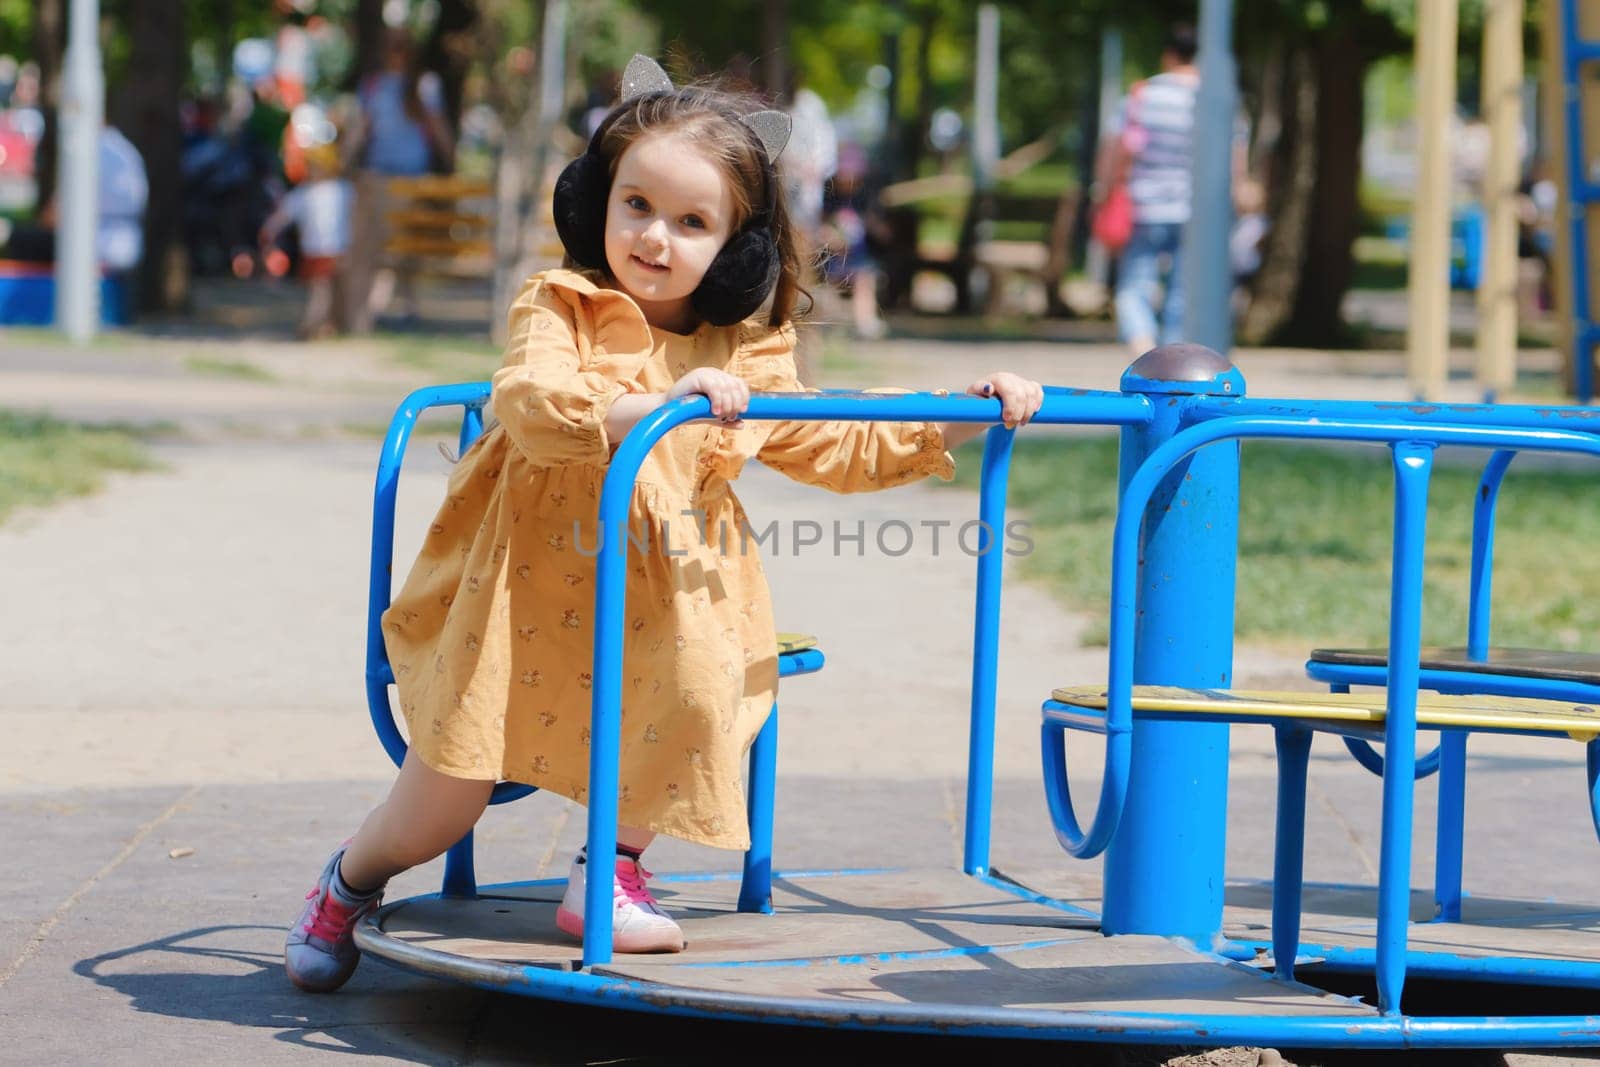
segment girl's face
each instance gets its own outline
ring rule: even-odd
[[[619,158],[608,201],[605,229],[605,254],[610,271],[620,288],[638,303],[651,325],[684,333],[696,323],[689,299],[732,231],[735,202],[721,169],[686,139],[672,133],[641,136]]]

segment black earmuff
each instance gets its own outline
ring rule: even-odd
[[[721,249],[690,298],[696,314],[716,326],[731,325],[752,315],[770,295],[780,275],[780,258],[771,228],[777,193],[776,173],[758,141],[763,163],[764,196],[762,206]],[[570,162],[558,177],[553,198],[553,217],[558,234],[571,260],[586,268],[606,270],[604,235],[611,180],[610,165],[598,148],[616,112],[593,135],[585,153]]]
[[[595,149],[598,136],[585,153],[572,160],[559,175],[553,195],[552,211],[557,232],[569,256],[582,267],[605,270],[604,233],[610,179],[608,165]]]
[[[742,321],[754,313],[773,291],[780,274],[780,257],[771,227],[777,192],[775,170],[763,155],[764,203],[739,232],[730,237],[709,266],[700,284],[691,295],[691,306],[700,317],[716,325],[728,325]]]

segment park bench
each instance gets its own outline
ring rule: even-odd
[[[973,308],[976,287],[984,291],[980,310],[987,315],[1003,312],[1011,283],[1043,289],[1047,315],[1058,316],[1069,313],[1059,288],[1070,264],[1070,240],[1080,195],[1076,187],[1068,186],[1058,197],[993,193],[975,195],[969,204],[956,244],[918,242],[914,270],[942,273],[956,286],[958,308]]]
[[[985,216],[997,231],[1006,232],[1020,228],[1017,224],[1027,224],[1035,233],[1025,238],[992,236],[974,240],[972,256],[975,266],[985,273],[987,280],[985,306],[987,314],[1001,311],[1008,283],[1015,281],[1043,288],[1047,315],[1054,317],[1068,314],[1059,288],[1070,264],[1070,239],[1079,204],[1079,189],[1069,185],[1057,196],[994,195],[991,211]]]
[[[495,262],[496,193],[491,181],[461,176],[432,176],[389,178],[387,185],[389,204],[386,215],[389,231],[383,251],[388,262],[445,276],[476,278],[492,276]],[[530,271],[561,265],[565,253],[554,226],[551,199],[559,168],[550,168],[535,203],[537,213],[531,224],[530,261],[524,264]]]
[[[974,289],[983,288],[983,313],[1001,312],[1010,282],[1043,288],[1047,315],[1061,316],[1073,313],[1060,296],[1060,286],[1071,263],[1071,238],[1080,205],[1081,190],[1070,183],[1057,194],[1024,194],[997,189],[977,190],[967,174],[938,174],[895,183],[884,188],[879,196],[893,234],[887,267],[890,304],[909,292],[912,276],[923,271],[945,275],[956,289],[956,311],[974,311]],[[965,206],[956,242],[923,241],[919,236],[918,203],[964,196]],[[1050,156],[1059,146],[1059,131],[1019,147],[995,164],[994,177],[1003,183],[1015,179]]]
[[[489,181],[452,176],[391,177],[386,184],[389,203],[386,218],[389,228],[383,254],[391,262],[446,275],[480,277],[492,273],[494,246],[493,222],[494,202],[493,189]]]
[[[1275,415],[1221,414],[1180,431],[1147,456],[1128,480],[1119,505],[1113,553],[1109,681],[1056,688],[1042,706],[1046,791],[1058,839],[1068,852],[1085,859],[1105,849],[1127,802],[1134,723],[1183,722],[1269,725],[1274,729],[1278,763],[1277,829],[1272,892],[1271,950],[1274,973],[1292,980],[1300,934],[1307,774],[1312,737],[1320,732],[1386,748],[1375,768],[1384,776],[1374,967],[1381,1013],[1397,1015],[1409,960],[1410,868],[1417,730],[1439,731],[1444,739],[1442,798],[1435,890],[1440,922],[1459,922],[1461,753],[1467,734],[1478,732],[1529,735],[1585,745],[1589,810],[1599,833],[1600,705],[1588,701],[1587,672],[1559,679],[1537,699],[1483,691],[1481,680],[1460,683],[1445,664],[1455,657],[1430,657],[1426,668],[1420,640],[1426,502],[1434,448],[1447,445],[1499,449],[1488,470],[1496,485],[1514,447],[1600,456],[1600,437],[1543,423],[1536,412],[1500,414],[1488,408],[1430,423],[1353,418],[1306,403],[1308,421],[1283,417],[1290,407],[1280,404]],[[1366,680],[1384,687],[1383,693],[1292,693],[1135,684],[1135,615],[1140,610],[1141,528],[1156,487],[1197,449],[1216,442],[1270,437],[1372,442],[1390,447],[1396,484],[1389,645]],[[1080,829],[1067,784],[1063,736],[1070,729],[1103,734],[1107,751],[1102,803],[1089,830]],[[1501,655],[1524,669],[1510,687],[1521,685],[1538,657]],[[1313,677],[1328,678],[1328,663],[1349,657],[1328,655],[1314,659]],[[1184,483],[1184,501],[1203,498],[1208,487]],[[1209,623],[1199,606],[1191,605],[1196,614],[1186,624],[1203,630]],[[1487,589],[1487,555],[1473,571]],[[1464,684],[1467,690],[1438,694],[1418,691]],[[1142,789],[1174,789],[1175,784],[1144,781]],[[1480,539],[1486,543],[1493,524],[1480,523]],[[1468,658],[1481,667],[1485,656]]]

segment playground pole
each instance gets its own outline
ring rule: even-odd
[[[1208,948],[1221,929],[1230,731],[1226,723],[1135,721],[1126,804],[1105,858],[1103,933],[1183,937]],[[1230,440],[1205,447],[1176,466],[1152,496],[1141,532],[1133,683],[1202,688],[1231,687],[1239,478],[1239,444]],[[1144,458],[1185,427],[1184,400],[1197,395],[1242,396],[1245,379],[1225,358],[1197,344],[1175,344],[1154,348],[1129,367],[1121,381],[1123,392],[1149,395],[1155,419],[1122,431],[1118,485],[1124,490]]]
[[[992,187],[999,156],[998,106],[999,24],[998,8],[993,4],[982,4],[978,11],[974,97],[974,124],[973,147],[974,183],[978,192],[988,192]]]
[[[1541,143],[1546,146],[1549,175],[1558,187],[1551,280],[1556,324],[1564,357],[1564,386],[1587,404],[1593,381],[1593,350],[1578,337],[1578,324],[1592,321],[1593,309],[1600,306],[1600,272],[1591,268],[1600,261],[1600,225],[1593,224],[1594,212],[1582,200],[1582,178],[1589,173],[1589,160],[1571,158],[1584,147],[1592,159],[1594,145],[1600,144],[1600,85],[1592,77],[1568,85],[1568,35],[1575,30],[1579,40],[1600,38],[1600,6],[1579,2],[1570,9],[1568,0],[1547,0],[1541,6]]]
[[[1232,280],[1228,245],[1233,216],[1231,185],[1236,104],[1234,59],[1231,50],[1232,0],[1201,0],[1198,32],[1200,83],[1196,106],[1192,212],[1186,227],[1182,268],[1186,295],[1184,338],[1225,355],[1232,348]]]
[[[1450,134],[1456,75],[1457,0],[1418,0],[1418,22],[1415,51],[1417,93],[1418,165],[1412,217],[1409,282],[1408,375],[1413,395],[1420,399],[1438,399],[1447,377],[1451,203]]]
[[[99,317],[98,267],[95,246],[98,186],[99,137],[103,119],[103,75],[97,37],[99,22],[98,0],[71,0],[69,34],[61,86],[58,174],[60,206],[55,275],[55,316],[59,326],[74,343],[84,343],[94,337]]]
[[[1101,145],[1105,143],[1117,118],[1121,103],[1123,54],[1121,31],[1110,26],[1102,31],[1100,50],[1100,72],[1098,114],[1098,128]],[[1109,282],[1111,256],[1100,242],[1091,236],[1086,249],[1085,274],[1092,280],[1103,285]]]
[[[1489,402],[1513,387],[1515,380],[1518,293],[1517,232],[1517,201],[1519,178],[1519,130],[1521,121],[1522,39],[1524,0],[1489,0],[1485,13],[1483,59],[1482,109],[1490,129],[1490,149],[1483,179],[1485,226],[1485,253],[1477,296],[1479,312],[1478,355],[1478,382]]]

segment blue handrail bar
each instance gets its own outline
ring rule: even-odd
[[[1222,417],[1287,417],[1321,422],[1327,420],[1358,420],[1429,427],[1443,425],[1491,426],[1507,429],[1555,429],[1600,433],[1600,408],[1583,408],[1566,405],[1486,404],[1445,404],[1420,402],[1311,400],[1293,398],[1200,396],[1186,400],[1185,415],[1191,422]]]

